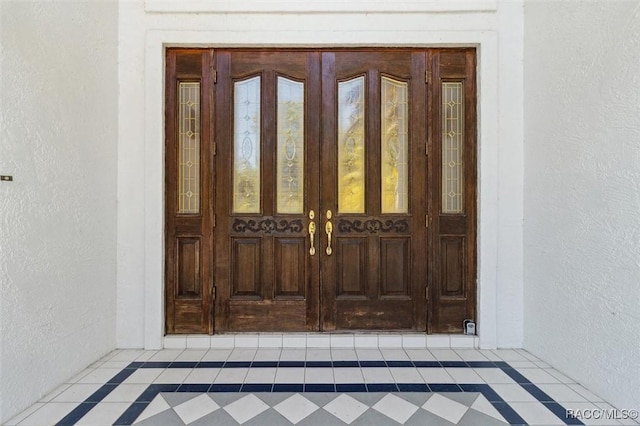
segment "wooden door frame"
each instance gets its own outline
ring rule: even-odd
[[[164,129],[165,53],[168,48],[189,46],[224,47],[250,47],[256,45],[293,48],[309,46],[305,32],[298,43],[291,37],[285,40],[275,33],[249,31],[240,38],[233,32],[205,33],[191,29],[169,30],[165,28],[148,29],[145,41],[139,41],[145,52],[144,58],[131,75],[123,77],[122,87],[130,93],[123,99],[135,106],[130,119],[121,121],[121,133],[138,135],[133,139],[123,139],[120,154],[126,158],[120,163],[119,216],[127,219],[120,230],[124,239],[118,247],[118,288],[122,294],[117,307],[123,314],[119,322],[119,341],[152,349],[163,348],[165,320],[164,301],[165,284],[164,161]],[[478,92],[478,157],[477,270],[478,338],[480,347],[495,348],[498,340],[497,302],[503,307],[506,300],[498,297],[498,271],[504,262],[498,259],[499,247],[498,233],[501,229],[498,210],[504,206],[498,202],[499,177],[512,176],[510,169],[499,173],[508,163],[499,157],[499,143],[522,128],[518,119],[500,125],[498,118],[512,96],[509,89],[518,90],[517,80],[509,79],[505,84],[506,91],[497,91],[502,85],[499,77],[501,46],[492,25],[480,28],[462,31],[435,31],[427,27],[414,33],[388,32],[375,39],[368,33],[351,35],[346,41],[343,33],[328,33],[312,45],[344,47],[345,42],[358,45],[433,47],[451,45],[477,48],[478,66],[477,80]],[[132,216],[131,211],[142,212]],[[129,236],[131,230],[138,232]]]
[[[476,242],[475,232],[474,234],[474,243],[472,247],[474,252],[473,261],[473,265],[475,265],[475,259],[477,256],[478,248]],[[476,170],[475,165],[468,165],[467,168],[472,167],[474,175]],[[477,286],[473,285],[472,293],[477,293]],[[475,210],[475,206],[480,200],[476,198],[476,202],[472,204],[474,204],[474,212]],[[476,181],[475,185],[476,191],[479,184],[480,183]],[[473,302],[473,311],[475,314],[475,305]],[[475,156],[476,150],[474,145],[474,149],[473,152]],[[476,215],[473,215],[474,221],[476,220]],[[473,106],[475,110],[475,102],[473,102]],[[475,276],[475,269],[472,271]],[[328,49],[331,50],[336,50],[334,49]],[[432,298],[429,299],[433,300]],[[476,119],[477,122],[477,116]],[[474,125],[475,128],[475,122]],[[475,280],[474,281],[475,284]]]

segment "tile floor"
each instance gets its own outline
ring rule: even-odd
[[[583,410],[575,413],[603,413],[608,416],[619,414],[613,407],[565,375],[523,350],[350,348],[236,348],[232,349],[167,349],[159,351],[116,350],[77,375],[6,424],[26,426],[51,425],[238,425],[387,425],[396,424],[419,425],[478,425],[525,424],[538,425],[599,424],[603,425],[638,424],[628,419],[571,418],[566,410]]]

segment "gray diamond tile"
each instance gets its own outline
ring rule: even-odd
[[[444,396],[450,399],[460,403],[469,407],[472,405],[480,394],[473,392],[448,392],[444,393],[440,393],[440,395]]]
[[[427,425],[432,426],[451,426],[455,424],[446,420],[427,411],[423,410],[418,410],[405,424],[405,426],[423,426]],[[477,426],[482,426],[480,425],[474,425]]]
[[[184,426],[184,422],[180,418],[172,409],[168,410],[154,416],[148,418],[139,423],[133,423],[137,426],[139,425],[142,426]]]
[[[264,393],[259,393],[259,398],[264,402],[271,407],[273,407],[278,404],[286,400],[297,393],[283,392]]]
[[[319,406],[322,407],[329,403],[341,395],[337,393],[323,392],[317,393],[304,393],[305,398]]]
[[[408,392],[404,393],[400,393],[394,394],[401,398],[418,406],[422,406],[433,394],[429,392]]]
[[[162,392],[160,394],[171,407],[174,407],[201,395],[201,393],[189,392]]]
[[[243,426],[272,426],[287,425],[291,425],[291,422],[289,421],[279,413],[272,409],[268,409],[245,423],[243,423]],[[217,424],[214,426],[218,426]]]
[[[220,426],[238,426],[238,422],[235,421],[228,413],[223,410],[218,410],[192,423],[188,426],[213,426],[211,425]]]
[[[375,410],[370,409],[352,423],[351,422],[351,426],[386,426],[397,425],[401,424],[379,412]]]
[[[503,426],[507,423],[496,419],[473,409],[470,409],[460,420],[458,423],[459,426],[475,426],[479,425],[486,426]]]
[[[219,406],[223,407],[232,403],[246,396],[248,393],[235,393],[231,392],[229,393],[223,392],[219,393],[215,392],[212,392],[208,394]]]
[[[379,392],[369,393],[361,392],[359,393],[349,393],[349,397],[350,396],[370,407],[374,405],[378,402],[384,397],[390,393],[383,392]]]
[[[297,426],[344,426],[345,423],[331,414],[324,410],[321,409],[316,411],[301,421]]]

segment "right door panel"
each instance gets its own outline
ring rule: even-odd
[[[322,104],[321,195],[322,216],[320,220],[321,236],[322,330],[426,330],[426,262],[421,254],[426,252],[426,194],[425,115],[426,109],[425,52],[394,50],[390,51],[347,51],[325,52],[322,57],[323,89]]]

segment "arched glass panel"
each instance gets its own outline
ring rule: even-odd
[[[408,83],[394,80],[386,77],[382,77],[381,95],[381,213],[408,213],[408,208],[408,125]]]
[[[277,213],[303,213],[304,205],[304,160],[305,156],[304,147],[304,83],[291,80],[278,76],[277,96]]]
[[[234,83],[234,143],[233,198],[233,213],[260,213],[260,206],[261,183],[260,176],[260,138],[261,116],[260,103],[261,99],[260,86],[260,76]]]
[[[365,104],[365,77],[358,77],[338,84],[338,212],[343,213],[364,213],[365,209],[365,128],[364,124]]]

